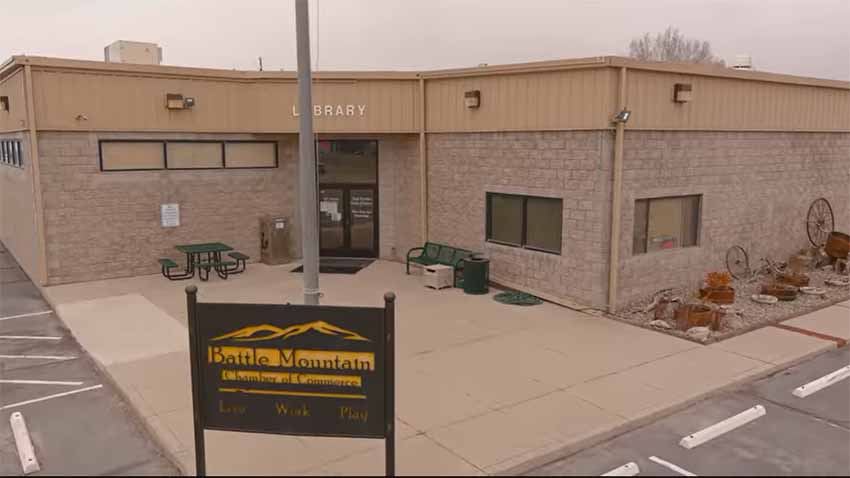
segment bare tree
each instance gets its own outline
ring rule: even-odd
[[[647,33],[632,40],[629,45],[629,55],[640,60],[681,62],[715,64],[725,66],[725,62],[721,58],[714,56],[709,42],[686,38],[676,27],[670,26],[662,33],[652,35]]]

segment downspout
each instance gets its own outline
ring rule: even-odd
[[[42,285],[47,285],[48,279],[44,214],[40,175],[40,158],[38,146],[36,122],[34,107],[34,96],[31,65],[24,65],[24,73],[27,123],[29,135],[33,188],[34,200],[34,219],[37,231],[37,235],[40,277],[37,281]]]
[[[419,85],[419,108],[420,112],[419,125],[419,144],[420,176],[420,203],[422,243],[428,240],[428,182],[427,178],[428,170],[426,135],[426,117],[425,86],[425,80],[420,74]]]
[[[619,263],[619,256],[621,229],[622,178],[623,160],[623,141],[625,125],[625,121],[617,121],[616,125],[614,151],[612,197],[610,250],[608,288],[608,312],[613,314],[616,310]],[[626,93],[627,68],[621,66],[619,74],[619,89],[617,101],[617,113],[626,109],[627,100]]]

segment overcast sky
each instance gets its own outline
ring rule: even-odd
[[[429,69],[627,53],[628,40],[645,32],[658,32],[673,24],[690,37],[711,41],[715,54],[730,62],[739,53],[752,55],[755,69],[824,78],[850,79],[850,0],[310,0],[314,60],[318,49],[319,69]],[[103,47],[116,39],[156,42],[163,46],[165,64],[245,69],[256,69],[258,55],[263,57],[266,69],[295,69],[294,0],[5,0],[0,38],[0,58],[21,54],[103,60]]]

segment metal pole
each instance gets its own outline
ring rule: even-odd
[[[388,292],[384,295],[385,307],[385,331],[386,335],[385,352],[385,419],[386,423],[385,436],[385,475],[389,477],[396,477],[395,468],[395,301],[396,297],[393,292]]]
[[[299,97],[299,151],[300,155],[299,168],[300,185],[299,190],[301,225],[304,291],[304,303],[308,305],[319,305],[319,261],[317,181],[313,127],[313,111],[311,93],[311,75],[308,0],[295,0],[296,15],[298,87]]]
[[[195,476],[206,476],[205,461],[205,446],[204,427],[201,398],[201,371],[198,363],[199,359],[196,310],[197,306],[197,288],[194,284],[186,287],[187,305],[188,332],[190,344],[190,369],[192,386],[193,404],[194,442],[196,465]]]

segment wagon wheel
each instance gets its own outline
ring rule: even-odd
[[[726,264],[728,272],[736,279],[742,279],[749,278],[752,274],[749,264],[748,254],[742,247],[736,245],[728,249],[726,255]]]
[[[834,230],[834,215],[830,203],[824,198],[819,198],[812,202],[808,211],[806,223],[806,228],[809,239],[812,244],[817,247],[822,247],[826,242],[830,233]]]

